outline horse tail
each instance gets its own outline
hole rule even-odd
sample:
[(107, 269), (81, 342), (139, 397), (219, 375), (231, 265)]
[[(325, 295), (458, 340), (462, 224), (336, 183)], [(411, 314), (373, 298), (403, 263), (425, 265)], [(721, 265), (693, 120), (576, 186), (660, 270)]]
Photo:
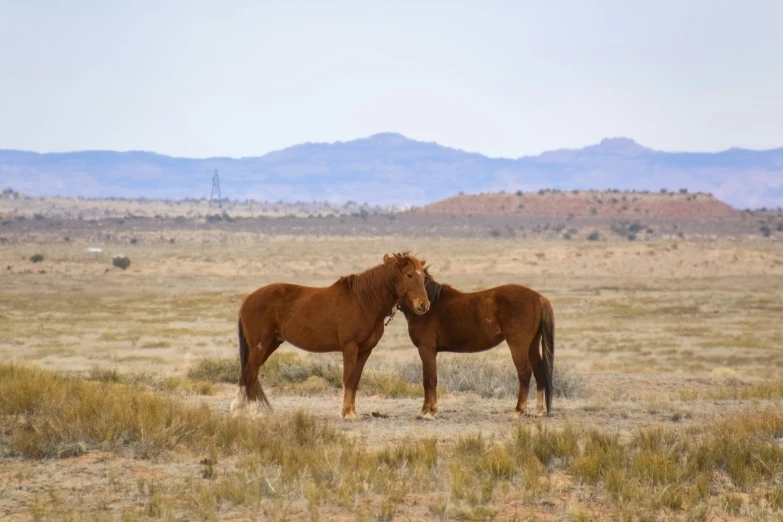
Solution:
[(247, 387), (245, 374), (249, 358), (249, 348), (244, 333), (241, 318), (238, 321), (238, 332), (239, 348), (240, 368), (239, 387)]
[(553, 308), (550, 302), (547, 298), (540, 296), (540, 301), (542, 308), (542, 314), (540, 326), (540, 330), (542, 334), (542, 341), (543, 355), (540, 359), (541, 368), (544, 376), (545, 397), (547, 414), (551, 413), (551, 402), (553, 393), (554, 369), (554, 360), (555, 342), (554, 335), (555, 325)]
[[(241, 393), (243, 389), (246, 390), (249, 383), (247, 381), (246, 374), (249, 358), (249, 347), (244, 333), (241, 318), (238, 321), (239, 358), (240, 356), (240, 372), (239, 383), (240, 391), (237, 393)], [(258, 398), (264, 407), (270, 410), (272, 409), (265, 394), (260, 382), (258, 382)]]

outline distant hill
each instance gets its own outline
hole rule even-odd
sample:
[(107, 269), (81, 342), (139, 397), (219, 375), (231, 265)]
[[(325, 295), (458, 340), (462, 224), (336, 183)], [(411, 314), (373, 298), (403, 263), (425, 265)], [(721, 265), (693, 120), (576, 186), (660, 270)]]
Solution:
[(693, 192), (708, 192), (738, 208), (783, 207), (783, 148), (765, 151), (733, 149), (717, 153), (675, 153), (654, 151), (626, 138), (603, 139), (599, 144), (575, 150), (559, 150), (517, 159), (491, 158), (478, 154), (409, 139), (399, 134), (386, 133), (346, 142), (301, 144), (258, 157), (189, 159), (144, 152), (94, 151), (44, 154), (0, 149), (0, 188), (9, 187), (33, 195), (176, 199), (209, 196), (212, 170), (219, 169), (224, 196), (240, 200), (366, 202), (372, 204), (423, 205), (447, 198), (460, 192), (535, 191), (542, 188), (571, 189), (672, 190), (686, 188)]
[(742, 212), (715, 198), (710, 194), (681, 192), (653, 193), (609, 191), (562, 191), (542, 190), (536, 193), (491, 193), (471, 195), (460, 195), (427, 205), (414, 212), (424, 215), (547, 217), (558, 219), (610, 218), (624, 220), (652, 221), (669, 220), (688, 222), (728, 220), (736, 220), (744, 217)]

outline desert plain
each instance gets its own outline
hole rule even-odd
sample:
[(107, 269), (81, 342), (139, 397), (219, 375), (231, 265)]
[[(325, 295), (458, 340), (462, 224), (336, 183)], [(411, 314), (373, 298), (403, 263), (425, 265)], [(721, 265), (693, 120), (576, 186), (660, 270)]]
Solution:
[[(606, 230), (598, 240), (530, 234), (426, 234), (403, 228), (381, 235), (365, 232), (366, 218), (355, 218), (348, 234), (278, 227), (270, 232), (269, 220), (205, 225), (202, 221), (40, 219), (15, 220), (0, 229), (0, 435), (0, 519), (11, 520), (780, 520), (783, 512), (783, 244), (774, 237), (675, 234), (630, 240)], [(384, 254), (407, 249), (427, 259), (437, 280), (468, 292), (506, 283), (526, 284), (551, 299), (556, 315), (555, 391), (551, 416), (515, 418), (516, 376), (506, 343), (480, 355), (439, 354), (439, 413), (434, 421), (416, 420), (422, 402), (421, 367), (401, 313), (392, 320), (368, 362), (356, 402), (359, 422), (341, 420), (340, 354), (314, 356), (285, 344), (270, 358), (260, 378), (274, 411), (259, 416), (232, 418), (228, 412), (238, 378), (236, 315), (243, 296), (263, 285), (280, 281), (319, 286), (380, 263)], [(132, 260), (125, 271), (112, 265), (115, 254)]]

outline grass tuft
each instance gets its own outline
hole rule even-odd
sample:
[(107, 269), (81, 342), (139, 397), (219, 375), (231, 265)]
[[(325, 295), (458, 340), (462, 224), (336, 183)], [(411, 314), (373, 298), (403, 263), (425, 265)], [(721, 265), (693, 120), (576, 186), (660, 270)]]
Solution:
[[(275, 387), (299, 395), (318, 395), (328, 391), (340, 390), (342, 386), (342, 368), (340, 364), (320, 357), (302, 357), (294, 353), (276, 353), (260, 369), (259, 378), (264, 386)], [(365, 371), (360, 382), (360, 390), (366, 393), (390, 398), (417, 397), (422, 394), (420, 387), (413, 384), (393, 373), (384, 371)], [(239, 373), (239, 359), (215, 358), (203, 359), (187, 371), (190, 379), (214, 382), (237, 382)]]
[[(493, 397), (497, 398), (516, 397), (519, 389), (519, 382), (514, 364), (511, 360), (498, 360), (480, 356), (469, 356), (459, 355), (446, 358), (441, 358), (438, 362), (438, 387), (451, 392), (471, 392), (487, 398)], [(587, 392), (583, 376), (566, 365), (556, 364), (554, 371), (554, 396), (568, 399), (585, 397)], [(420, 362), (402, 365), (397, 373), (408, 382), (422, 385), (422, 370)], [(535, 378), (531, 378), (531, 389), (534, 389)]]

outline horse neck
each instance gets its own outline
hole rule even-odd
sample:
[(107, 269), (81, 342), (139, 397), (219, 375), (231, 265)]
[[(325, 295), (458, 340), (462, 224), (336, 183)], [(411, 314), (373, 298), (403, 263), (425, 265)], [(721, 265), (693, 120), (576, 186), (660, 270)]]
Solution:
[(399, 273), (391, 263), (384, 263), (358, 274), (351, 276), (350, 284), (354, 293), (361, 302), (371, 310), (380, 313), (387, 314), (397, 300), (395, 289), (396, 280), (399, 276)]

